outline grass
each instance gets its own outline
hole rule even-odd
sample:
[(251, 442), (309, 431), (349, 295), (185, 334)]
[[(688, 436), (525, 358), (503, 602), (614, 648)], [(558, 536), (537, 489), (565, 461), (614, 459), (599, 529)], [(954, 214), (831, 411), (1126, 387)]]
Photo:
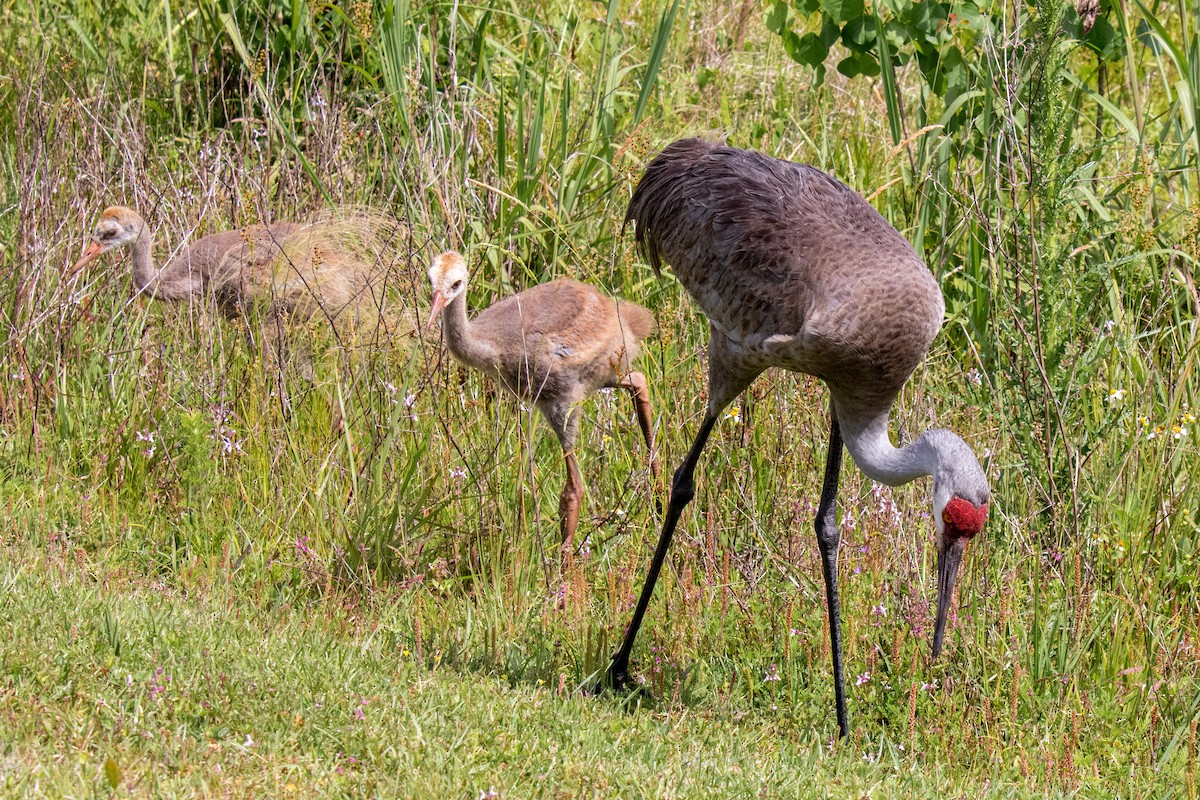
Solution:
[[(971, 796), (1009, 797), (1049, 783), (1033, 774), (1022, 780), (1019, 764), (968, 757), (960, 744), (914, 758), (905, 731), (858, 733), (853, 747), (836, 746), (788, 702), (755, 708), (728, 701), (706, 706), (629, 707), (580, 694), (564, 673), (549, 679), (459, 668), (442, 660), (444, 650), (413, 652), (413, 594), (380, 592), (364, 603), (348, 597), (318, 602), (273, 597), (269, 602), (229, 586), (189, 587), (152, 582), (90, 563), (57, 543), (41, 551), (19, 543), (5, 547), (3, 622), (7, 629), (24, 633), (0, 644), (9, 684), (4, 688), (10, 740), (0, 764), (0, 788), (13, 797), (73, 797), (95, 792), (159, 796), (218, 795), (477, 796), (493, 789), (501, 796), (861, 796), (927, 796), (948, 791)], [(1169, 792), (1175, 777), (1165, 773), (1150, 785)]]
[[(1194, 124), (1176, 100), (1188, 48), (1151, 48), (1149, 40), (1195, 41), (1194, 20), (1139, 6), (1117, 27), (1147, 31), (1102, 89), (1087, 58), (1043, 24), (983, 49), (980, 92), (1004, 119), (1040, 121), (955, 135), (933, 128), (892, 149), (886, 98), (832, 73), (818, 91), (762, 24), (755, 4), (684, 3), (414, 4), (196, 4), (129, 3), (13, 3), (0, 13), (0, 443), (0, 699), (0, 786), (8, 796), (386, 795), (499, 796), (1195, 796), (1200, 525), (1197, 451)], [(270, 357), (259, 323), (224, 319), (209, 301), (174, 307), (130, 300), (125, 261), (73, 283), (63, 277), (103, 205), (135, 205), (156, 229), (161, 257), (189, 237), (269, 219), (310, 217), (329, 205), (370, 206), (398, 218), (409, 233), (387, 256), (416, 278), (391, 290), (419, 318), (428, 303), (421, 277), (432, 253), (453, 245), (471, 255), (473, 307), (552, 276), (575, 276), (652, 308), (661, 328), (640, 364), (649, 376), (664, 466), (681, 460), (703, 412), (705, 322), (671, 276), (656, 280), (620, 232), (625, 200), (648, 155), (678, 134), (726, 129), (734, 143), (825, 167), (861, 191), (922, 249), (947, 294), (948, 325), (896, 404), (895, 435), (949, 426), (980, 453), (995, 492), (989, 526), (968, 557), (943, 658), (928, 661), (934, 561), (927, 481), (893, 490), (871, 485), (849, 463), (843, 471), (841, 581), (852, 738), (835, 743), (823, 592), (811, 523), (824, 455), (825, 393), (814, 379), (766, 374), (715, 431), (634, 656), (641, 689), (628, 699), (586, 695), (626, 625), (660, 525), (666, 486), (653, 484), (627, 397), (604, 393), (586, 405), (580, 449), (587, 492), (579, 534), (588, 547), (567, 576), (555, 567), (561, 453), (539, 417), (442, 356), (431, 338), (345, 348), (316, 325), (290, 334), (312, 353), (307, 373)], [(1042, 59), (1052, 92), (1030, 91), (1028, 58)], [(911, 98), (920, 79), (898, 69), (899, 98)]]
[[(209, 793), (307, 796), (324, 792), (352, 795), (462, 796), (497, 788), (503, 795), (608, 796), (620, 792), (654, 796), (699, 790), (788, 792), (828, 768), (810, 755), (822, 745), (811, 734), (798, 740), (784, 717), (744, 726), (714, 713), (633, 713), (535, 681), (468, 673), (421, 661), (410, 651), (408, 603), (401, 597), (382, 600), (369, 609), (327, 604), (297, 608), (288, 603), (245, 608), (221, 592), (178, 595), (169, 588), (133, 582), (121, 575), (84, 577), (70, 563), (54, 565), (34, 555), (27, 570), (5, 569), (5, 626), (36, 631), (32, 640), (4, 644), (5, 663), (27, 688), (7, 704), (18, 722), (10, 731), (21, 744), (5, 753), (3, 787), (20, 796), (66, 797), (120, 775), (113, 788), (136, 794)], [(862, 786), (884, 770), (845, 759), (848, 781)], [(44, 615), (47, 608), (73, 609), (73, 614)]]

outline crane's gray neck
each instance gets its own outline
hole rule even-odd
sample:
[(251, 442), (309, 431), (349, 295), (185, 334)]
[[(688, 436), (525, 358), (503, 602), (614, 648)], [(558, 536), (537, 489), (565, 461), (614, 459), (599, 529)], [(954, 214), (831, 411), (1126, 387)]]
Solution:
[(147, 226), (143, 225), (140, 234), (130, 247), (133, 266), (132, 279), (135, 293), (146, 291), (150, 294), (154, 294), (152, 286), (157, 277), (157, 271), (154, 267), (152, 260), (153, 235)]
[(886, 412), (862, 425), (846, 422), (839, 416), (843, 439), (856, 464), (872, 480), (892, 486), (899, 486), (926, 475), (935, 476), (956, 471), (956, 463), (964, 458), (976, 464), (973, 453), (959, 437), (950, 431), (937, 429), (924, 432), (913, 441), (901, 448), (893, 447), (888, 434), (888, 416)]
[(442, 316), (443, 322), (443, 330), (448, 348), (453, 356), (464, 364), (491, 373), (495, 371), (495, 349), (486, 342), (481, 341), (475, 336), (467, 314), (466, 292), (464, 291), (448, 303)]
[(183, 300), (201, 294), (206, 277), (201, 264), (193, 264), (190, 249), (186, 249), (166, 267), (157, 268), (152, 261), (153, 234), (144, 224), (141, 233), (130, 247), (133, 264), (133, 286), (135, 293), (143, 293), (160, 300)]

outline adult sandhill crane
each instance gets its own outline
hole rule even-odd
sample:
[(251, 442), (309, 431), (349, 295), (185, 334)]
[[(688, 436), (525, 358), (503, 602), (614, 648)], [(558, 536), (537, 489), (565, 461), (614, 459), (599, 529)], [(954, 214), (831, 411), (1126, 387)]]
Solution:
[(975, 456), (960, 438), (947, 430), (929, 430), (899, 450), (891, 444), (887, 430), (890, 410), (904, 382), (923, 357), (941, 325), (945, 307), (937, 283), (911, 245), (854, 191), (816, 168), (696, 139), (673, 142), (649, 164), (630, 202), (625, 222), (634, 221), (636, 244), (657, 272), (664, 260), (710, 320), (708, 407), (697, 436), (673, 480), (670, 502), (648, 576), (623, 643), (610, 664), (605, 682), (620, 689), (627, 679), (630, 654), (680, 514), (693, 496), (693, 471), (720, 412), (771, 365), (818, 376), (828, 385), (831, 399), (829, 450), (815, 528), (825, 576), (839, 732), (848, 735), (842, 662), (836, 566), (840, 538), (835, 509), (843, 443), (869, 478), (894, 486), (931, 474), (938, 560), (938, 603), (932, 655), (939, 655), (959, 565), (970, 539), (982, 529), (988, 512), (989, 486)]
[(453, 251), (436, 256), (428, 273), (434, 294), (427, 330), (443, 312), (443, 332), (450, 353), (461, 363), (485, 372), (519, 398), (532, 402), (547, 419), (563, 447), (568, 477), (559, 501), (563, 566), (569, 566), (574, 550), (574, 539), (583, 496), (583, 483), (574, 453), (578, 430), (578, 405), (600, 388), (624, 388), (632, 394), (640, 428), (651, 453), (651, 472), (656, 479), (660, 471), (653, 447), (651, 414), (646, 377), (631, 368), (642, 342), (654, 329), (654, 318), (647, 309), (629, 302), (615, 302), (592, 286), (564, 278), (536, 286), (500, 301), (468, 319), (466, 297), (468, 274), (465, 259)]
[(366, 212), (348, 215), (345, 219), (320, 219), (308, 224), (280, 222), (207, 235), (190, 245), (163, 267), (152, 261), (153, 235), (141, 216), (131, 208), (115, 206), (104, 209), (89, 247), (67, 275), (72, 277), (105, 252), (123, 247), (132, 253), (134, 292), (165, 300), (185, 300), (212, 290), (225, 312), (235, 316), (247, 305), (261, 303), (307, 318), (319, 312), (335, 323), (350, 320), (359, 325), (382, 322), (383, 286), (387, 265), (381, 263), (380, 250), (388, 247), (397, 227)]

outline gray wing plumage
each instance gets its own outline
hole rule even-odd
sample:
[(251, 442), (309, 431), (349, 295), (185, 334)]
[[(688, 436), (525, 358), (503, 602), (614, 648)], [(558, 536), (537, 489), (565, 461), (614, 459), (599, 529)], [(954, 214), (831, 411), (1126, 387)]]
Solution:
[(631, 199), (625, 222), (633, 221), (636, 245), (655, 269), (665, 260), (716, 327), (734, 343), (752, 350), (784, 343), (767, 361), (814, 374), (830, 382), (870, 381), (878, 393), (898, 389), (925, 352), (941, 324), (944, 309), (937, 283), (910, 244), (870, 205), (846, 185), (812, 167), (697, 139), (673, 142), (649, 164)]

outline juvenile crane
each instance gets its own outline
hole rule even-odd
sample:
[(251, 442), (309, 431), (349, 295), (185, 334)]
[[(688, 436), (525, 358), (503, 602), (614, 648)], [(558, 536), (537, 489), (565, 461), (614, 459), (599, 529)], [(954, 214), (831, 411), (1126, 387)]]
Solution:
[(547, 419), (563, 447), (568, 477), (560, 498), (560, 519), (564, 567), (570, 563), (583, 495), (583, 481), (573, 452), (578, 433), (578, 405), (601, 387), (626, 388), (633, 397), (639, 425), (651, 454), (651, 471), (656, 479), (660, 470), (653, 446), (650, 402), (645, 375), (631, 369), (642, 342), (654, 329), (654, 318), (647, 309), (629, 302), (616, 302), (589, 285), (564, 278), (536, 286), (495, 303), (469, 320), (465, 295), (468, 279), (467, 265), (460, 253), (448, 252), (435, 257), (428, 274), (434, 292), (427, 330), (442, 313), (446, 347), (459, 362), (487, 373), (515, 396), (533, 403)]
[(261, 303), (305, 317), (322, 312), (332, 323), (352, 318), (357, 323), (379, 320), (383, 304), (382, 285), (386, 271), (378, 252), (395, 233), (387, 222), (362, 213), (343, 220), (321, 219), (307, 224), (280, 222), (206, 235), (184, 249), (166, 265), (156, 265), (152, 259), (153, 235), (143, 218), (131, 208), (115, 205), (104, 210), (87, 249), (68, 274), (70, 278), (107, 251), (129, 249), (133, 263), (132, 276), (134, 292), (163, 300), (182, 301), (212, 290), (224, 310), (233, 317), (250, 304)]
[(933, 656), (939, 655), (959, 566), (970, 539), (982, 530), (988, 512), (989, 488), (983, 471), (967, 444), (948, 430), (929, 430), (898, 450), (887, 435), (890, 410), (905, 381), (923, 357), (941, 325), (945, 306), (937, 283), (909, 243), (853, 190), (815, 168), (697, 139), (683, 139), (668, 146), (648, 166), (631, 199), (625, 222), (634, 222), (637, 246), (657, 272), (664, 260), (710, 320), (708, 407), (695, 441), (674, 476), (668, 509), (647, 578), (623, 643), (609, 666), (605, 682), (619, 689), (627, 680), (631, 651), (680, 514), (694, 495), (693, 472), (719, 413), (771, 365), (816, 376), (828, 385), (831, 401), (829, 451), (815, 526), (826, 586), (838, 726), (841, 736), (848, 736), (836, 572), (840, 536), (835, 510), (843, 442), (860, 468), (873, 480), (894, 486), (931, 474), (938, 560), (938, 597)]

